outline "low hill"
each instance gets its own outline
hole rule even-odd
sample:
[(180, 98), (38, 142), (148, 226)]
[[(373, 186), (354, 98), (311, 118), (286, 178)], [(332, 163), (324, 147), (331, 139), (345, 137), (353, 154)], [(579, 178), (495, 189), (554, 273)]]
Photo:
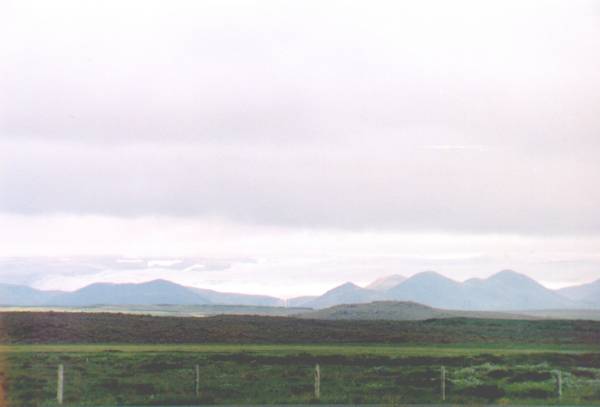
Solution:
[(481, 311), (467, 311), (447, 310), (435, 308), (413, 302), (382, 301), (363, 304), (347, 304), (339, 305), (324, 309), (302, 313), (298, 316), (302, 318), (330, 320), (382, 320), (415, 321), (421, 320), (464, 317), (469, 318), (500, 319), (537, 319), (536, 317), (510, 313), (491, 312)]
[(548, 310), (532, 310), (516, 311), (516, 313), (533, 317), (551, 319), (560, 319), (583, 320), (589, 320), (600, 321), (600, 309), (558, 309), (554, 310), (550, 309)]

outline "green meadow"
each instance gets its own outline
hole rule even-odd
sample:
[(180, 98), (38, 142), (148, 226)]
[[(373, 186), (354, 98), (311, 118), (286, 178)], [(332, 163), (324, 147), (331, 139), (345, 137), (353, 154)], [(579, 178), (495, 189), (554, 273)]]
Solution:
[[(369, 404), (442, 403), (441, 366), (446, 370), (446, 403), (488, 404), (600, 404), (600, 351), (597, 346), (583, 345), (524, 345), (508, 346), (451, 344), (431, 346), (360, 344), (331, 345), (289, 344), (186, 344), (182, 345), (162, 344), (38, 344), (34, 345), (4, 345), (0, 347), (4, 360), (4, 388), (9, 406), (29, 406), (56, 405), (57, 366), (64, 365), (64, 405), (190, 405), (213, 404)], [(321, 370), (320, 399), (314, 397), (314, 371), (317, 363)], [(559, 399), (557, 377), (560, 371), (563, 393)], [(200, 375), (196, 379), (196, 364)]]
[[(59, 365), (64, 366), (64, 406), (178, 405), (379, 404), (389, 405), (447, 403), (452, 404), (600, 405), (600, 322), (563, 320), (434, 319), (421, 321), (330, 321), (258, 316), (221, 316), (202, 318), (166, 317), (104, 313), (0, 312), (0, 373), (2, 404), (18, 407), (57, 406), (57, 374)], [(320, 394), (315, 394), (315, 366), (320, 368)], [(442, 367), (446, 377), (442, 382)]]

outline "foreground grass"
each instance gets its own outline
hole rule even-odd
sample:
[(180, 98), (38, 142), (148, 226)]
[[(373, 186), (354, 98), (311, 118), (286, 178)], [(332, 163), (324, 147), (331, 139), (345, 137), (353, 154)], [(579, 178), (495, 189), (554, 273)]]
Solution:
[[(57, 365), (65, 365), (65, 404), (70, 405), (102, 405), (253, 404), (296, 404), (315, 403), (313, 375), (316, 363), (320, 365), (322, 378), (320, 403), (333, 404), (378, 403), (440, 403), (440, 367), (445, 366), (447, 373), (447, 403), (576, 404), (600, 404), (600, 352), (597, 347), (534, 345), (507, 347), (456, 345), (435, 346), (349, 345), (233, 345), (225, 344), (153, 345), (81, 345), (17, 345), (0, 347), (4, 360), (4, 388), (9, 406), (28, 406), (55, 405)], [(563, 381), (563, 398), (557, 399), (556, 374), (560, 369)], [(199, 366), (199, 395), (195, 394), (195, 365)]]

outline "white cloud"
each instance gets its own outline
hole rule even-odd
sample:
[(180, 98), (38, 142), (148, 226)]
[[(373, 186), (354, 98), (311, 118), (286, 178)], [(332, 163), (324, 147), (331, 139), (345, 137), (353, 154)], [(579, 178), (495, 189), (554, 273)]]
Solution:
[[(600, 192), (600, 115), (600, 8), (597, 1), (452, 1), (365, 2), (237, 1), (20, 1), (2, 1), (0, 16), (0, 256), (63, 256), (105, 254), (149, 257), (153, 261), (184, 258), (186, 273), (165, 266), (148, 272), (122, 266), (102, 273), (90, 265), (79, 275), (48, 274), (45, 285), (56, 285), (60, 277), (73, 286), (99, 278), (141, 278), (159, 276), (233, 289), (316, 292), (340, 280), (364, 282), (377, 275), (433, 268), (461, 279), (507, 267), (545, 277), (549, 283), (585, 280), (597, 274)], [(201, 256), (213, 263), (193, 262), (185, 256)], [(40, 276), (5, 276), (33, 281)]]

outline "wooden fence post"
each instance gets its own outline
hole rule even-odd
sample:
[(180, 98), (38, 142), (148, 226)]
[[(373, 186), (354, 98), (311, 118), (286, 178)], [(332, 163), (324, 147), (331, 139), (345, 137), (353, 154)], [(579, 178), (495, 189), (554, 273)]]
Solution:
[(314, 395), (316, 400), (320, 400), (320, 369), (319, 364), (316, 364), (314, 376), (315, 381), (314, 388)]
[(196, 364), (195, 367), (195, 393), (196, 397), (199, 397), (200, 391), (200, 369), (198, 364)]
[(63, 364), (59, 364), (58, 368), (57, 395), (57, 400), (58, 404), (63, 404), (64, 381), (64, 368)]
[(444, 366), (442, 366), (441, 369), (441, 390), (442, 400), (445, 401), (446, 399), (446, 387), (445, 383), (446, 379), (446, 371)]
[(559, 401), (561, 399), (562, 395), (562, 375), (560, 370), (558, 370), (557, 373), (557, 387)]

